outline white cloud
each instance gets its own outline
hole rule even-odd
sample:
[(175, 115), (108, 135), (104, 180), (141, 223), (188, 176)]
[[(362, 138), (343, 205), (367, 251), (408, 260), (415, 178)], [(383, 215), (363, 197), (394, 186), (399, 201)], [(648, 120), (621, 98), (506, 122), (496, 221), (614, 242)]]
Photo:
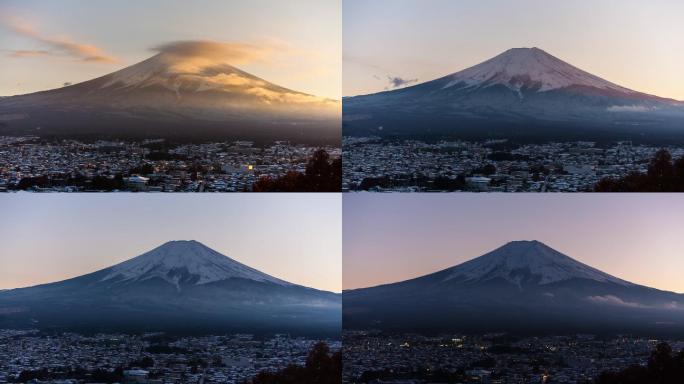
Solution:
[(611, 106), (607, 108), (607, 111), (612, 112), (647, 112), (655, 110), (657, 108), (652, 107), (648, 107), (639, 105), (623, 105), (619, 106), (615, 105), (617, 106)]
[(620, 306), (636, 308), (646, 308), (646, 306), (633, 302), (627, 302), (616, 296), (612, 295), (606, 295), (602, 296), (591, 296), (587, 297), (587, 300), (599, 304), (603, 304)]

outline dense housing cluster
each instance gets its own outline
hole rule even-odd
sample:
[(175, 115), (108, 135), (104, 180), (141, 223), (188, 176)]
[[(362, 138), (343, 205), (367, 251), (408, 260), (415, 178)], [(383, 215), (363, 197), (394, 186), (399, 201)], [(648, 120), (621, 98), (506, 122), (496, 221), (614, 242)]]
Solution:
[[(498, 333), (479, 335), (454, 334), (433, 336), (414, 334), (397, 334), (389, 335), (374, 331), (345, 331), (343, 337), (344, 381), (351, 383), (366, 383), (373, 382), (411, 384), (436, 382), (485, 383), (590, 383), (604, 371), (618, 371), (635, 364), (645, 364), (651, 352), (661, 341), (636, 337), (620, 336), (607, 338), (594, 335), (519, 337)], [(674, 350), (684, 349), (684, 340), (671, 341)]]
[[(36, 330), (19, 330), (1, 329), (0, 334), (0, 383), (15, 382), (24, 382), (35, 379), (51, 382), (68, 383), (97, 382), (97, 376), (119, 378), (118, 382), (174, 383), (228, 382), (237, 383), (245, 382), (262, 371), (278, 371), (291, 364), (304, 365), (309, 352), (318, 340), (279, 334), (267, 337), (247, 334), (172, 337), (162, 333), (132, 334), (105, 334), (85, 335), (74, 333), (44, 334)], [(333, 351), (341, 349), (340, 340), (325, 340)]]
[[(255, 182), (261, 177), (278, 178), (292, 171), (303, 173), (310, 158), (319, 147), (278, 141), (266, 146), (259, 146), (250, 141), (218, 142), (200, 144), (172, 143), (162, 139), (135, 141), (115, 141), (99, 140), (92, 142), (73, 140), (47, 140), (32, 136), (17, 137), (0, 137), (0, 190), (65, 191), (99, 191), (108, 190), (170, 192), (250, 191)], [(327, 146), (322, 148), (332, 157), (340, 157), (340, 148)]]
[[(623, 141), (604, 144), (593, 142), (552, 142), (541, 144), (514, 145), (507, 140), (494, 140), (478, 142), (454, 141), (443, 141), (429, 142), (413, 140), (388, 141), (375, 137), (345, 137), (343, 141), (344, 155), (343, 190), (408, 191), (455, 191), (548, 192), (572, 192), (593, 190), (596, 184), (604, 178), (620, 178), (634, 172), (643, 173), (647, 172), (649, 161), (661, 147), (635, 144)], [(684, 155), (684, 148), (674, 147), (668, 149), (674, 159)]]

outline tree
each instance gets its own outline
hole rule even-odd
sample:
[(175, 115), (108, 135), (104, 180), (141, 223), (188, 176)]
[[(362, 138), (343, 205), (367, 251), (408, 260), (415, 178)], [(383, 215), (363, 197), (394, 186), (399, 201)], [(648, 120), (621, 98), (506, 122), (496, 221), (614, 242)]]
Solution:
[(594, 383), (598, 384), (675, 384), (684, 382), (684, 350), (673, 356), (671, 347), (666, 343), (659, 343), (652, 352), (648, 360), (647, 366), (634, 365), (617, 372), (602, 372)]
[(262, 372), (252, 379), (251, 384), (341, 384), (342, 380), (342, 363), (341, 352), (337, 352), (331, 355), (328, 346), (322, 342), (318, 342), (309, 353), (304, 367), (292, 364), (277, 372)]
[(141, 359), (133, 361), (129, 364), (129, 368), (141, 368), (145, 369), (147, 368), (154, 367), (154, 361), (152, 357), (146, 356)]
[(635, 172), (629, 174), (621, 178), (603, 178), (595, 185), (594, 190), (598, 192), (679, 192), (684, 191), (684, 157), (679, 158), (673, 163), (671, 155), (666, 149), (660, 149), (649, 162), (648, 169), (646, 174)]
[(452, 178), (444, 176), (437, 176), (434, 180), (433, 186), (435, 190), (450, 191), (459, 190), (464, 189), (466, 184), (465, 181), (465, 177), (462, 173), (455, 178)]
[(486, 164), (482, 169), (482, 173), (487, 176), (491, 175), (496, 173), (496, 169), (495, 165), (491, 164)]
[(331, 161), (328, 153), (322, 149), (318, 149), (307, 162), (305, 173), (290, 171), (278, 178), (274, 178), (266, 176), (261, 178), (255, 182), (252, 189), (255, 192), (341, 192), (342, 163), (340, 158)]
[(673, 175), (673, 166), (671, 154), (665, 149), (660, 149), (650, 161), (647, 174), (652, 184), (656, 191), (667, 191), (670, 189)]
[(265, 176), (258, 179), (251, 189), (255, 192), (301, 192), (306, 191), (306, 175), (294, 171), (290, 171), (278, 178), (273, 178), (269, 176)]
[(17, 186), (18, 189), (24, 190), (29, 189), (35, 186), (44, 188), (49, 186), (50, 182), (46, 176), (41, 176), (37, 177), (25, 177), (21, 179)]
[(684, 156), (676, 160), (673, 165), (673, 171), (674, 187), (675, 191), (680, 192), (684, 192)]

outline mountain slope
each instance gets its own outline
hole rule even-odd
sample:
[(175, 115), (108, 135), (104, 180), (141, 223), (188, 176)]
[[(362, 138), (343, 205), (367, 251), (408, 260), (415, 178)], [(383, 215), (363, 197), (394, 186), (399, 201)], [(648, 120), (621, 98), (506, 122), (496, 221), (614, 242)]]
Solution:
[(368, 95), (344, 98), (344, 135), (419, 136), (451, 136), (467, 138), (482, 138), (499, 137), (553, 140), (606, 137), (616, 139), (633, 137), (670, 137), (683, 135), (684, 103), (631, 90), (600, 78), (573, 66), (537, 48), (514, 48), (482, 63), (447, 76), (410, 87)]
[(291, 284), (258, 271), (229, 258), (195, 241), (172, 241), (164, 244), (139, 256), (111, 267), (107, 269), (108, 274), (99, 281), (104, 282), (128, 284), (154, 279), (160, 279), (175, 285), (179, 287), (186, 284), (202, 285), (225, 280), (238, 278), (290, 287)]
[(564, 62), (540, 49), (536, 48), (514, 48), (482, 63), (451, 75), (446, 78), (449, 82), (444, 85), (443, 89), (454, 87), (485, 88), (497, 85), (502, 85), (519, 93), (519, 97), (523, 97), (522, 90), (542, 92), (574, 86), (580, 86), (594, 88), (626, 95), (635, 95), (639, 93), (607, 81)]
[(98, 78), (62, 88), (25, 95), (7, 97), (0, 100), (0, 134), (77, 135), (103, 137), (117, 136), (122, 137), (220, 138), (265, 139), (299, 139), (305, 141), (327, 140), (339, 133), (340, 103), (280, 87), (225, 63), (206, 63), (198, 66), (194, 61), (166, 53), (160, 53), (142, 62)]
[(293, 332), (334, 334), (340, 331), (341, 295), (300, 286), (278, 279), (235, 261), (195, 241), (172, 241), (139, 256), (108, 268), (64, 281), (0, 292), (0, 326), (38, 326), (39, 328), (129, 330), (217, 331)]
[(343, 292), (343, 318), (347, 328), (379, 328), (393, 330), (505, 331), (530, 332), (652, 332), (673, 333), (684, 332), (684, 295), (661, 291), (631, 283), (607, 274), (564, 255), (537, 241), (520, 241), (509, 243), (489, 253), (459, 265), (428, 275), (397, 283)]

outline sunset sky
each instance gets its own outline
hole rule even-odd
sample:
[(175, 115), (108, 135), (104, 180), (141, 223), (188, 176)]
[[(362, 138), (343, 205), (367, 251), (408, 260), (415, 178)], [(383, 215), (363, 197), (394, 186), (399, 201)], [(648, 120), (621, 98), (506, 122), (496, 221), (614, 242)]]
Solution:
[(96, 271), (137, 256), (171, 240), (196, 240), (242, 263), (284, 280), (314, 288), (341, 292), (341, 196), (337, 194), (171, 194), (123, 194), (9, 194), (0, 199), (2, 226), (0, 233), (0, 289), (21, 287), (57, 281)]
[(343, 8), (343, 96), (371, 93), (423, 82), (453, 73), (482, 62), (510, 48), (519, 47), (538, 47), (569, 63), (612, 82), (639, 91), (684, 101), (684, 22), (684, 2), (672, 0), (606, 0), (598, 1), (582, 0), (567, 2), (540, 0), (458, 0), (344, 0)]
[(203, 1), (191, 2), (180, 0), (113, 1), (103, 0), (66, 0), (55, 2), (32, 0), (2, 0), (0, 8), (0, 97), (61, 87), (66, 83), (75, 83), (101, 76), (143, 60), (158, 52), (170, 49), (185, 41), (204, 41), (225, 44), (222, 50), (197, 50), (193, 52), (197, 57), (223, 61), (276, 84), (298, 91), (335, 99), (341, 98), (341, 0), (259, 0)]
[(635, 283), (684, 294), (684, 241), (684, 195), (679, 194), (380, 194), (359, 193), (343, 195), (343, 289), (351, 289), (401, 281), (438, 271), (478, 257), (512, 240), (538, 240), (575, 259), (615, 276)]

